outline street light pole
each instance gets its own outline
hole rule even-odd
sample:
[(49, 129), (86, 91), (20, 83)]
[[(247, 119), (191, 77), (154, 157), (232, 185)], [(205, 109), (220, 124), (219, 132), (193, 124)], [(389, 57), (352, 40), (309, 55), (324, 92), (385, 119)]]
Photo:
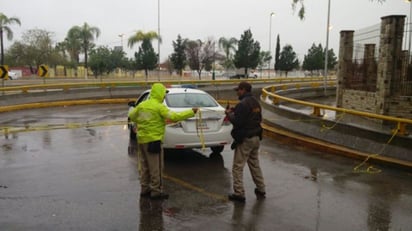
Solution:
[(161, 41), (160, 36), (160, 0), (158, 0), (158, 79), (160, 82), (160, 39)]
[(215, 80), (215, 62), (216, 56), (215, 43), (216, 45), (215, 40), (213, 40), (213, 69), (212, 76), (212, 80)]
[(121, 34), (117, 35), (121, 38), (121, 44), (122, 52), (124, 50), (123, 47), (123, 36), (126, 34)]
[[(276, 13), (272, 12), (270, 14), (269, 30), (269, 54), (271, 57), (272, 51), (271, 41), (271, 37), (272, 31), (271, 33), (272, 25), (272, 16)], [(268, 78), (270, 78), (271, 64), (271, 59), (269, 59), (268, 75)]]
[[(410, 60), (411, 53), (410, 55), (411, 49), (411, 41), (412, 25), (411, 21), (412, 9), (412, 4), (411, 0), (406, 0), (407, 3), (408, 1), (410, 5), (409, 20), (408, 18), (409, 26), (409, 37), (408, 52), (409, 56), (408, 54), (408, 60)], [(409, 62), (408, 63), (409, 65)]]
[(328, 49), (329, 37), (330, 13), (330, 0), (328, 0), (328, 7), (327, 16), (326, 33), (326, 44), (325, 51), (324, 68), (324, 96), (326, 96), (327, 81), (328, 69)]

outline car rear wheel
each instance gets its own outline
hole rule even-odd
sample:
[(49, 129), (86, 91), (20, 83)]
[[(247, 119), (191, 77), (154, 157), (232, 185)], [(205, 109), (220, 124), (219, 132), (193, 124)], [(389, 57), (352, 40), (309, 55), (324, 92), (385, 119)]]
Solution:
[(215, 147), (210, 147), (213, 153), (221, 153), (223, 151), (224, 147), (225, 146), (213, 146)]
[(136, 140), (129, 140), (128, 150), (128, 154), (131, 155), (136, 155), (137, 153), (137, 149), (138, 149)]
[(133, 132), (133, 128), (130, 128), (129, 134), (130, 140), (132, 140), (136, 142), (137, 138), (137, 134)]

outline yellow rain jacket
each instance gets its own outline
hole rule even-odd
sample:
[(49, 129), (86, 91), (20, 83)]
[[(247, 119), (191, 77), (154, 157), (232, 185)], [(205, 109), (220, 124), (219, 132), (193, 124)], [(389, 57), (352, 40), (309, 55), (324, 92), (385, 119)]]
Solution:
[(138, 142), (143, 144), (159, 140), (163, 140), (165, 131), (166, 119), (171, 120), (175, 122), (187, 119), (195, 115), (192, 109), (191, 109), (177, 113), (170, 110), (162, 103), (166, 94), (166, 89), (164, 85), (160, 83), (154, 83), (151, 89), (150, 96), (148, 100), (142, 102), (129, 112), (129, 118), (137, 124), (137, 128)]

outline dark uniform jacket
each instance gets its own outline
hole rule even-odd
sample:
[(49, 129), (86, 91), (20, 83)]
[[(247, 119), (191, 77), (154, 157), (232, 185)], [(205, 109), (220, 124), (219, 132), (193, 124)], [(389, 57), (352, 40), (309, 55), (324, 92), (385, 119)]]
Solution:
[(262, 128), (260, 124), (262, 120), (261, 106), (256, 98), (250, 93), (246, 93), (239, 97), (240, 102), (236, 105), (232, 113), (229, 113), (229, 119), (233, 126), (231, 134), (236, 143), (242, 143), (244, 138), (249, 138), (254, 136), (258, 136), (262, 139)]

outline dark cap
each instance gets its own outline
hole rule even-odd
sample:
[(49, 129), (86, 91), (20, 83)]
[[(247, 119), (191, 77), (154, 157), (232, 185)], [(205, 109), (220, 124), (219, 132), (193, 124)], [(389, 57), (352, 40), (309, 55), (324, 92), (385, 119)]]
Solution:
[(246, 92), (251, 92), (252, 87), (251, 84), (247, 83), (249, 82), (243, 81), (241, 82), (240, 82), (238, 86), (235, 88), (234, 89), (236, 92), (238, 89), (242, 89), (248, 91)]

